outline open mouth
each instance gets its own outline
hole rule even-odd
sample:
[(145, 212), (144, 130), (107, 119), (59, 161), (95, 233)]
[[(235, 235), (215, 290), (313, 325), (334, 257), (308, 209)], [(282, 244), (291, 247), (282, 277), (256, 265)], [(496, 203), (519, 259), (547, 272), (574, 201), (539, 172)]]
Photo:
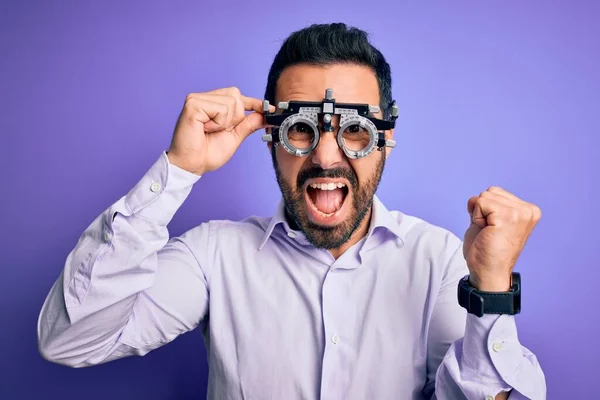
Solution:
[(332, 217), (342, 209), (349, 192), (348, 186), (345, 182), (328, 179), (315, 182), (309, 183), (306, 190), (310, 211), (319, 219)]

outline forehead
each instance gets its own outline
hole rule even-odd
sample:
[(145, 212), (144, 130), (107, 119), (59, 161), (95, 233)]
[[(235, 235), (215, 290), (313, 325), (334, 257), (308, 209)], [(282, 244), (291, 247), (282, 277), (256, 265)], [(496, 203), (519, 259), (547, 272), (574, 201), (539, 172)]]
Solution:
[(350, 64), (335, 64), (326, 66), (295, 65), (285, 69), (279, 77), (276, 92), (276, 101), (319, 101), (323, 99), (327, 88), (333, 89), (333, 96), (337, 102), (346, 103), (365, 103), (379, 105), (379, 88), (375, 73), (367, 67)]

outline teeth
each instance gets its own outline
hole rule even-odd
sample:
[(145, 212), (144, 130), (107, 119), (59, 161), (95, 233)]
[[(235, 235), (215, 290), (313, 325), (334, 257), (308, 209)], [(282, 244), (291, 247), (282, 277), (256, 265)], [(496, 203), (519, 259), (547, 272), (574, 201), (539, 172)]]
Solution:
[(335, 183), (331, 182), (329, 183), (313, 183), (309, 186), (314, 189), (327, 190), (333, 190), (338, 188), (342, 188), (346, 186), (344, 183), (340, 182)]

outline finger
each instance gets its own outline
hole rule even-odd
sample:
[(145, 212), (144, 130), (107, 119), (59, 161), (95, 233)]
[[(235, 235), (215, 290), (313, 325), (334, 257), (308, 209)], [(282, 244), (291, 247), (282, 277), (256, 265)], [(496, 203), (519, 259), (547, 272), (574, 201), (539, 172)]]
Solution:
[(531, 203), (530, 208), (533, 218), (534, 225), (538, 223), (542, 216), (542, 211), (540, 207), (534, 204), (532, 204)]
[(486, 203), (486, 199), (479, 197), (473, 203), (471, 217), (471, 222), (476, 225), (482, 228), (488, 225), (487, 221), (486, 208), (485, 210)]
[(197, 98), (191, 99), (186, 107), (189, 111), (191, 115), (190, 117), (195, 120), (204, 124), (204, 128), (205, 132), (211, 132), (225, 129), (228, 124), (228, 106), (225, 104), (204, 99)]
[[(243, 102), (245, 111), (254, 111), (260, 113), (264, 113), (263, 106), (263, 101), (259, 99), (245, 96), (241, 94), (242, 102)], [(276, 108), (272, 105), (270, 105), (269, 110), (269, 111), (274, 112)]]
[(497, 211), (494, 216), (487, 218), (489, 225), (497, 225), (502, 223), (502, 219), (496, 218), (502, 215), (504, 220), (515, 222), (519, 220), (519, 215), (523, 214), (524, 215), (535, 223), (541, 218), (541, 210), (536, 206), (526, 202), (507, 192), (508, 196), (501, 192), (487, 190), (479, 196), (489, 200), (489, 206), (494, 208)]
[(467, 210), (470, 216), (471, 214), (472, 216), (475, 206), (475, 205), (479, 197), (480, 196), (474, 196), (470, 198), (467, 203)]
[(251, 134), (260, 129), (264, 128), (268, 126), (264, 121), (264, 115), (257, 113), (251, 113), (244, 118), (232, 131), (236, 136), (238, 143), (240, 143)]
[(235, 98), (240, 101), (243, 106), (245, 111), (249, 111), (262, 112), (262, 100), (255, 98), (246, 96), (245, 97), (237, 87), (231, 87), (218, 89), (208, 93), (223, 94), (231, 96)]
[(502, 194), (495, 192), (485, 191), (480, 194), (480, 197), (486, 198), (503, 205), (507, 207), (513, 207), (518, 206), (523, 203), (520, 200), (516, 201)]
[(238, 98), (242, 97), (241, 96), (241, 91), (236, 87), (229, 87), (225, 88), (220, 88), (207, 93), (210, 93), (219, 94), (232, 96)]
[(526, 201), (507, 191), (501, 188), (496, 186), (491, 186), (486, 192), (495, 194), (510, 201), (510, 206), (514, 208), (517, 203), (519, 206), (528, 208), (530, 214), (530, 218), (536, 223), (541, 219), (541, 209), (536, 205)]
[(476, 225), (482, 228), (488, 225), (493, 225), (489, 222), (494, 219), (492, 214), (496, 213), (497, 205), (498, 203), (488, 197), (476, 196), (472, 196), (468, 201), (467, 206), (468, 212), (471, 218), (471, 222)]
[(522, 200), (513, 194), (498, 186), (492, 186), (487, 189), (487, 192), (494, 193), (498, 195), (502, 196), (511, 200), (518, 201), (522, 201)]
[(199, 96), (200, 99), (204, 99), (224, 104), (228, 106), (226, 121), (226, 125), (225, 129), (229, 130), (233, 129), (234, 125), (233, 121), (235, 121), (237, 117), (238, 101), (235, 96), (224, 94), (219, 94), (210, 92)]
[[(264, 113), (263, 106), (263, 101), (259, 99), (243, 95), (240, 90), (236, 87), (225, 88), (217, 89), (209, 93), (222, 94), (228, 95), (234, 97), (240, 103), (236, 106), (243, 108), (244, 111), (253, 111), (259, 113)], [(243, 120), (244, 116), (236, 114), (233, 121), (235, 125)], [(276, 111), (276, 107), (270, 104), (269, 111), (274, 112)]]

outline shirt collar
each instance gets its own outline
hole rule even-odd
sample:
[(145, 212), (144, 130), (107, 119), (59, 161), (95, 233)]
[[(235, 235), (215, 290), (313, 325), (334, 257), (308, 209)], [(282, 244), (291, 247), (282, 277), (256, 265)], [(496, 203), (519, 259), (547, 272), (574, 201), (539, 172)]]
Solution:
[(377, 196), (374, 196), (371, 223), (366, 238), (365, 245), (368, 243), (370, 238), (378, 231), (382, 230), (391, 233), (403, 243), (405, 242), (404, 229), (402, 229), (403, 215), (399, 213), (396, 215), (389, 211)]
[[(365, 239), (365, 244), (367, 244), (372, 236), (379, 230), (383, 230), (389, 232), (395, 236), (403, 243), (405, 242), (403, 229), (401, 229), (402, 218), (402, 214), (399, 214), (400, 218), (396, 217), (388, 210), (377, 196), (374, 196), (373, 205), (373, 211), (369, 230)], [(287, 222), (285, 214), (285, 204), (282, 198), (278, 204), (273, 215), (265, 229), (265, 233), (260, 243), (259, 250), (262, 249), (273, 233), (277, 225), (281, 224), (288, 233), (292, 231)]]
[(264, 246), (270, 237), (274, 230), (277, 225), (282, 224), (289, 230), (289, 226), (286, 219), (285, 214), (285, 204), (283, 199), (281, 199), (278, 204), (273, 215), (270, 220), (270, 221), (265, 230), (265, 233), (259, 247), (260, 251)]

